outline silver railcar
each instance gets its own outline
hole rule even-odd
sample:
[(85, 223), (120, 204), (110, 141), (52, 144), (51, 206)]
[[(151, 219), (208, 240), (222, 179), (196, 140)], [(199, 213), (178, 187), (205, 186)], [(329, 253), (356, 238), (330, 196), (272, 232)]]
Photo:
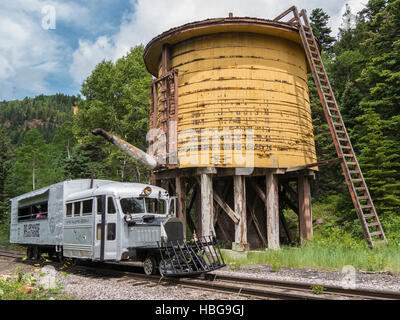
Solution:
[(11, 215), (10, 242), (26, 246), (28, 259), (38, 259), (41, 253), (47, 253), (51, 256), (56, 255), (61, 258), (82, 259), (96, 261), (122, 261), (127, 260), (142, 261), (146, 274), (155, 274), (158, 270), (165, 275), (177, 276), (202, 273), (217, 269), (224, 265), (220, 251), (214, 247), (215, 239), (194, 239), (188, 242), (184, 241), (183, 223), (175, 217), (176, 207), (176, 197), (170, 197), (167, 191), (159, 187), (135, 183), (123, 183), (105, 180), (74, 180), (63, 182), (11, 199)]

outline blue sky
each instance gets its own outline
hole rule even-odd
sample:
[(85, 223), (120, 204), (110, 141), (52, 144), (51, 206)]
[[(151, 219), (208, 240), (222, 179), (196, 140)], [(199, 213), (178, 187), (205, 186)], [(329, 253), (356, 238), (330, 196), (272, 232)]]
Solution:
[(27, 96), (31, 97), (41, 94), (50, 94), (61, 93), (75, 95), (79, 93), (82, 82), (102, 59), (115, 61), (123, 56), (133, 47), (141, 43), (145, 44), (161, 32), (188, 22), (209, 18), (228, 16), (228, 12), (233, 12), (234, 16), (247, 16), (271, 19), (292, 5), (305, 9), (310, 13), (313, 8), (323, 8), (331, 17), (330, 25), (335, 36), (342, 21), (341, 17), (346, 3), (351, 6), (353, 13), (358, 12), (367, 1), (353, 0), (246, 0), (85, 0), (56, 1), (36, 0), (1, 0), (0, 5), (0, 100), (22, 99)]

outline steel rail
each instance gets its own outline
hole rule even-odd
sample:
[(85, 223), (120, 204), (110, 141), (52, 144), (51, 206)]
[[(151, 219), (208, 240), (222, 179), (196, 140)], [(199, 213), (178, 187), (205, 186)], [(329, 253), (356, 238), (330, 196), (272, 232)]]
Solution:
[(340, 286), (328, 285), (323, 285), (315, 283), (300, 282), (280, 280), (276, 280), (264, 279), (249, 277), (227, 275), (210, 273), (203, 275), (203, 278), (210, 281), (220, 280), (221, 281), (229, 281), (246, 284), (252, 284), (271, 285), (279, 287), (292, 288), (290, 289), (312, 290), (313, 286), (319, 285), (323, 287), (323, 292), (326, 293), (338, 294), (360, 298), (377, 299), (400, 300), (400, 293), (388, 290), (382, 290), (349, 288), (345, 288)]
[(24, 257), (25, 254), (20, 252), (12, 251), (8, 250), (0, 249), (0, 256), (12, 258), (20, 258)]

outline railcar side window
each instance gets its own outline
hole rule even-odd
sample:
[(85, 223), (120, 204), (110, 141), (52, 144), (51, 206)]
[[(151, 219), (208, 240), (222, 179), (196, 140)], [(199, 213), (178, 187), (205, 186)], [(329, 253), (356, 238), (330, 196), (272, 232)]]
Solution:
[(29, 206), (19, 208), (18, 211), (18, 221), (34, 220), (39, 219), (44, 219), (48, 218), (48, 202), (43, 202), (41, 203)]
[(115, 206), (113, 200), (113, 198), (112, 197), (108, 197), (107, 202), (107, 213), (110, 214), (115, 214), (116, 212)]
[(30, 220), (32, 217), (31, 211), (31, 207), (27, 207), (23, 208), (19, 208), (18, 211), (18, 221)]
[(91, 215), (93, 210), (93, 200), (86, 200), (82, 202), (82, 213), (84, 216)]
[(100, 215), (101, 215), (103, 210), (102, 207), (103, 207), (102, 198), (103, 197), (99, 196), (97, 198), (97, 214)]
[(109, 240), (111, 241), (116, 239), (116, 224), (114, 223), (108, 223), (107, 226), (107, 240)]
[(66, 206), (66, 215), (67, 217), (71, 217), (72, 215), (72, 203), (68, 203)]
[(74, 205), (74, 216), (79, 216), (80, 214), (81, 202), (75, 202)]
[(101, 240), (101, 224), (97, 224), (96, 232), (97, 236), (97, 240)]

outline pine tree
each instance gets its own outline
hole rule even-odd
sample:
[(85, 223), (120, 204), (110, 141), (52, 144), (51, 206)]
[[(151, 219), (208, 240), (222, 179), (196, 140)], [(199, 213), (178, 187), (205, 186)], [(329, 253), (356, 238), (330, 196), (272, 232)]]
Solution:
[(360, 165), (362, 169), (372, 197), (379, 213), (392, 214), (396, 213), (400, 215), (400, 152), (392, 152), (395, 150), (400, 150), (400, 141), (394, 141), (389, 139), (383, 134), (384, 130), (387, 125), (373, 109), (369, 108), (363, 116), (359, 119), (366, 129), (366, 134), (360, 138), (360, 142), (363, 146), (359, 159)]
[(328, 27), (329, 15), (323, 11), (320, 7), (316, 9), (312, 10), (310, 17), (310, 21), (314, 34), (320, 42), (322, 46), (322, 48), (326, 53), (330, 54), (333, 45), (335, 41), (335, 38), (331, 36), (332, 30)]
[(131, 159), (101, 138), (95, 137), (91, 134), (91, 129), (102, 128), (113, 133), (132, 144), (143, 150), (147, 149), (146, 135), (149, 129), (149, 116), (151, 75), (147, 71), (143, 59), (143, 47), (139, 46), (131, 50), (128, 55), (118, 60), (115, 64), (110, 61), (104, 61), (98, 64), (91, 74), (83, 83), (81, 92), (87, 98), (79, 103), (79, 111), (74, 120), (74, 135), (80, 138), (85, 145), (91, 166), (97, 166), (96, 177), (100, 175), (113, 180), (134, 181), (142, 180), (142, 182), (148, 181), (149, 173), (146, 168)]
[(14, 178), (15, 188), (18, 192), (20, 194), (44, 187), (54, 181), (53, 177), (54, 173), (50, 164), (51, 161), (49, 149), (41, 133), (36, 128), (25, 133), (22, 144), (15, 152), (16, 156), (14, 168)]
[(11, 172), (12, 165), (11, 158), (12, 160), (11, 147), (10, 142), (6, 136), (6, 132), (4, 128), (1, 128), (0, 131), (0, 223), (6, 217), (9, 210), (9, 192), (8, 187), (9, 179)]

